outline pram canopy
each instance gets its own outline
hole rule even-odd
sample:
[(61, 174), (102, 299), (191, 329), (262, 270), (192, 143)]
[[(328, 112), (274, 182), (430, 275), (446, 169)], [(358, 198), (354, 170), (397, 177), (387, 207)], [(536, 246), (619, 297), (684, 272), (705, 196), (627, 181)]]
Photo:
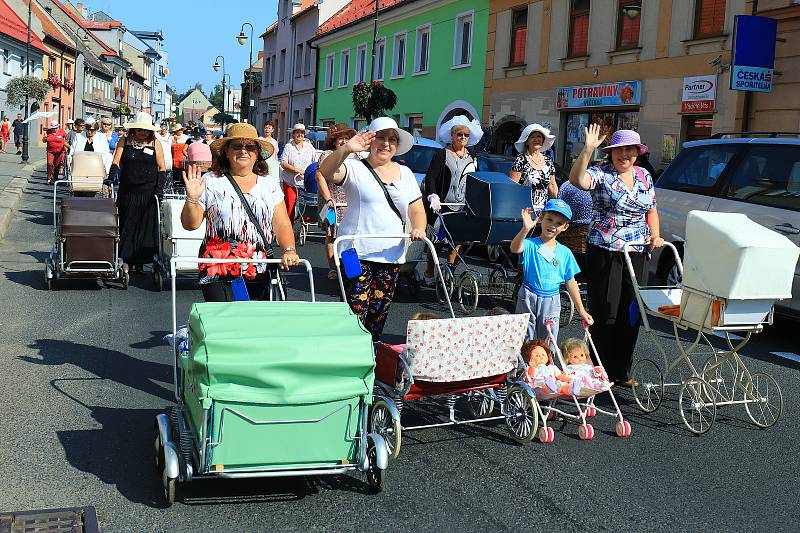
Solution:
[(229, 302), (225, 303), (195, 303), (191, 309), (189, 323), (191, 345), (188, 369), (191, 381), (196, 382), (200, 398), (275, 405), (296, 405), (336, 401), (370, 395), (374, 380), (374, 359), (371, 335), (364, 330), (346, 303), (276, 302)]
[(118, 236), (116, 207), (113, 199), (89, 197), (64, 197), (61, 204), (60, 233), (62, 237), (114, 237)]

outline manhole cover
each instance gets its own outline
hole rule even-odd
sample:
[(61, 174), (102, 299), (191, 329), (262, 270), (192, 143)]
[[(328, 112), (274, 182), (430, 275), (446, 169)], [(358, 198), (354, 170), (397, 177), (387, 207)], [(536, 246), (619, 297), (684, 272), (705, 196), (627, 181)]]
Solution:
[(12, 512), (0, 512), (0, 533), (99, 533), (95, 509), (91, 506), (81, 508), (56, 509)]

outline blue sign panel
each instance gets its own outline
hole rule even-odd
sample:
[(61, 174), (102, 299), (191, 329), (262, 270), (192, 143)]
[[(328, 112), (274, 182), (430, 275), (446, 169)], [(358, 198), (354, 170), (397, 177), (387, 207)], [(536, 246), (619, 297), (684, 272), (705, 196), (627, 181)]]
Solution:
[(736, 15), (735, 19), (731, 77), (731, 89), (748, 91), (767, 92), (772, 91), (772, 85), (777, 27), (777, 20), (765, 17), (744, 15)]
[(581, 86), (560, 87), (557, 92), (557, 98), (556, 105), (557, 109), (569, 109), (593, 107), (628, 106), (641, 104), (641, 86), (639, 81), (623, 81)]

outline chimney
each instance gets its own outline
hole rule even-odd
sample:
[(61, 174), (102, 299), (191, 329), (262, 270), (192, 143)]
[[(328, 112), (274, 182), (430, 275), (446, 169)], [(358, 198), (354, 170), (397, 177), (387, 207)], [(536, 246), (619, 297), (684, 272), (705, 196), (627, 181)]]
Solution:
[(81, 18), (85, 18), (86, 16), (86, 11), (84, 6), (82, 2), (78, 2), (76, 5), (76, 9), (78, 13)]

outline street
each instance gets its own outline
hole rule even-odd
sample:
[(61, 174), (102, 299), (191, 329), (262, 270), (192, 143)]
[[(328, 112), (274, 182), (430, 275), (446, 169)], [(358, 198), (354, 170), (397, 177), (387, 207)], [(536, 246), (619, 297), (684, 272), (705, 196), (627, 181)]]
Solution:
[[(615, 437), (613, 418), (599, 417), (593, 421), (597, 433), (593, 441), (579, 441), (575, 423), (556, 423), (555, 443), (520, 446), (509, 437), (503, 422), (404, 433), (401, 457), (386, 470), (386, 491), (371, 496), (363, 475), (256, 480), (200, 481), (181, 486), (176, 506), (164, 508), (161, 482), (153, 466), (153, 422), (155, 415), (174, 402), (170, 351), (161, 339), (171, 328), (170, 292), (155, 292), (150, 274), (133, 278), (127, 291), (93, 282), (64, 281), (56, 292), (44, 289), (43, 262), (52, 244), (52, 193), (42, 172), (35, 173), (0, 246), (0, 328), (0, 366), (5, 377), (0, 396), (5, 412), (0, 428), (0, 464), (4, 465), (0, 510), (95, 506), (103, 531), (599, 531), (797, 531), (800, 478), (796, 449), (800, 363), (770, 353), (798, 351), (797, 324), (780, 318), (742, 351), (750, 370), (770, 372), (783, 389), (784, 413), (775, 427), (762, 431), (751, 424), (742, 406), (719, 407), (715, 426), (703, 437), (690, 434), (680, 420), (674, 392), (652, 416), (640, 413), (627, 390), (617, 396), (634, 429), (629, 439)], [(445, 315), (432, 290), (424, 289), (418, 302), (402, 293), (390, 312), (384, 339), (400, 343), (409, 316), (420, 309)], [(299, 250), (314, 266), (319, 299), (338, 300), (338, 285), (326, 279), (324, 248), (316, 238)], [(179, 324), (185, 321), (190, 303), (202, 300), (191, 276), (178, 281)], [(403, 411), (407, 422), (446, 413), (438, 402), (420, 401)], [(288, 277), (290, 299), (309, 298), (300, 268)], [(660, 359), (643, 332), (635, 356)], [(666, 348), (674, 351), (671, 330), (660, 324)], [(575, 321), (561, 332), (562, 338), (581, 335)], [(477, 314), (484, 314), (489, 302), (482, 299)]]

